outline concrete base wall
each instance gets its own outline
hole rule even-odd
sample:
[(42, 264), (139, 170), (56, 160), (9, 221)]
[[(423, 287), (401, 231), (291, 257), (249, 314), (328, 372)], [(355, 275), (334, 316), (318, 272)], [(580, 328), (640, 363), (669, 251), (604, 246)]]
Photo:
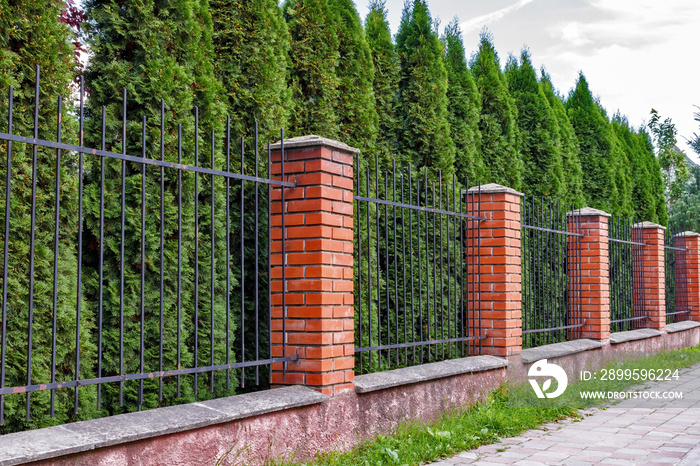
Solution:
[[(292, 387), (200, 403), (117, 416), (0, 437), (0, 464), (18, 464), (32, 462), (43, 465), (154, 465), (158, 464), (191, 465), (214, 464), (230, 450), (227, 459), (220, 464), (261, 464), (271, 458), (293, 458), (303, 460), (313, 457), (317, 451), (347, 450), (362, 441), (393, 430), (401, 423), (411, 419), (427, 422), (452, 409), (465, 407), (484, 398), (507, 380), (524, 381), (533, 358), (543, 356), (565, 368), (571, 380), (576, 380), (580, 371), (597, 369), (616, 359), (649, 355), (653, 353), (697, 345), (700, 341), (700, 327), (687, 327), (653, 335), (629, 332), (616, 338), (616, 344), (587, 341), (572, 342), (524, 351), (522, 357), (510, 362), (490, 356), (482, 356), (415, 367), (358, 377), (357, 391), (330, 398), (304, 387)], [(229, 417), (200, 421), (191, 413), (197, 410), (227, 412)], [(158, 434), (145, 432), (147, 422), (166, 424)], [(53, 445), (63, 436), (68, 446)], [(91, 435), (90, 443), (79, 439)]]

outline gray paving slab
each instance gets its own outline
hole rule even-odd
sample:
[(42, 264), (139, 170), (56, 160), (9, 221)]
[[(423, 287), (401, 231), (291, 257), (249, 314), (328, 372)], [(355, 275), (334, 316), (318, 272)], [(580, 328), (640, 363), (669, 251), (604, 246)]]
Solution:
[(437, 464), (475, 464), (481, 466), (508, 464), (527, 466), (558, 464), (587, 466), (592, 465), (665, 465), (700, 466), (700, 364), (680, 371), (681, 380), (649, 383), (645, 385), (647, 391), (683, 391), (683, 400), (669, 400), (662, 403), (651, 403), (638, 400), (626, 400), (606, 408), (592, 408), (581, 412), (582, 418), (575, 423), (569, 420), (554, 422), (511, 438), (503, 438), (499, 444), (484, 446), (455, 456), (456, 461), (448, 463), (444, 460)]

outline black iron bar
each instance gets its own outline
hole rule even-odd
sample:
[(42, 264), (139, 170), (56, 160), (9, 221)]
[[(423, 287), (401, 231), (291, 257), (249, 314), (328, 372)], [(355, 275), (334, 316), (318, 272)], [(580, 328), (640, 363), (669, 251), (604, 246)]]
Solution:
[[(98, 281), (99, 279), (98, 288), (98, 349), (98, 378), (102, 377), (102, 356), (103, 314), (104, 262), (104, 205), (105, 183), (105, 158), (100, 158), (100, 219), (99, 236)], [(102, 105), (101, 132), (101, 149), (104, 150), (106, 142), (106, 108)], [(97, 385), (97, 409), (101, 410), (101, 384)]]
[[(76, 380), (80, 380), (80, 350), (81, 346), (80, 338), (82, 302), (82, 280), (83, 220), (83, 154), (80, 152), (78, 163), (78, 181), (79, 185), (78, 198), (78, 241), (77, 262), (76, 321), (75, 346), (75, 376)], [(79, 143), (80, 147), (84, 147), (84, 77), (80, 75), (79, 82)], [(74, 393), (74, 414), (78, 414), (79, 406), (79, 391), (77, 386)]]
[[(35, 237), (36, 215), (36, 196), (37, 174), (37, 146), (33, 144), (32, 157), (32, 184), (31, 215), (29, 263), (29, 291), (28, 314), (28, 329), (27, 334), (28, 338), (27, 351), (27, 385), (31, 385), (32, 373), (33, 325), (34, 295), (34, 277), (35, 255)], [(34, 117), (34, 137), (38, 139), (39, 95), (40, 69), (37, 64), (36, 69), (35, 94)], [(30, 412), (31, 396), (27, 392), (26, 401), (26, 420), (30, 422)]]
[[(259, 336), (260, 332), (259, 317), (259, 183), (254, 183), (254, 190), (255, 207), (254, 214), (254, 227), (255, 231), (254, 242), (254, 257), (255, 263), (254, 267), (255, 273), (255, 286), (254, 290), (255, 298), (254, 310), (255, 314), (255, 360), (259, 359)], [(255, 178), (259, 177), (259, 152), (258, 129), (258, 123), (256, 119), (255, 123), (254, 136)], [(259, 386), (259, 366), (255, 366), (255, 383)], [(213, 216), (212, 221), (213, 224)]]
[[(139, 365), (141, 374), (145, 371), (144, 357), (145, 349), (145, 287), (146, 251), (146, 237), (145, 233), (146, 217), (146, 166), (144, 163), (141, 167), (141, 234), (140, 243), (141, 249), (140, 272), (140, 353)], [(141, 141), (142, 147), (142, 158), (146, 159), (146, 131), (147, 123), (145, 115), (142, 119), (142, 137)], [(143, 400), (143, 380), (139, 380), (138, 401), (138, 411), (141, 411)]]
[[(230, 276), (231, 262), (230, 227), (230, 178), (226, 178), (225, 184), (226, 188), (225, 194), (226, 198), (225, 208), (226, 212), (226, 291), (225, 299), (226, 305), (226, 364), (230, 364), (230, 348), (231, 344), (230, 339), (230, 295)], [(225, 149), (226, 171), (230, 173), (230, 149), (231, 145), (230, 128), (230, 116), (227, 114), (226, 123), (226, 134)], [(270, 192), (271, 186), (268, 184), (268, 228), (272, 228), (269, 220), (270, 208)], [(230, 370), (226, 370), (226, 390), (230, 390)], [(268, 256), (268, 277), (270, 277), (270, 253)], [(270, 162), (268, 156), (268, 176), (271, 176), (270, 169)]]
[[(178, 170), (177, 198), (178, 212), (178, 244), (177, 249), (178, 253), (177, 264), (177, 327), (176, 331), (177, 339), (177, 367), (181, 368), (181, 321), (182, 299), (182, 170)], [(178, 163), (182, 163), (182, 125), (178, 123)], [(176, 397), (180, 398), (181, 382), (181, 377), (177, 374), (176, 385)]]
[(417, 342), (410, 342), (387, 345), (368, 347), (355, 348), (355, 353), (367, 351), (386, 350), (404, 348), (419, 346), (425, 346), (442, 344), (460, 342), (481, 340), (487, 337), (485, 335), (476, 336), (464, 337), (445, 339), (429, 340)]
[[(406, 231), (405, 226), (405, 209), (401, 208), (401, 229), (402, 251), (402, 271), (403, 293), (403, 302), (404, 316), (403, 320), (404, 326), (403, 342), (408, 342), (408, 328), (407, 324), (408, 318), (407, 308), (406, 263), (406, 248), (405, 235)], [(404, 202), (404, 174), (400, 173), (400, 183), (401, 201)], [(408, 366), (408, 349), (404, 353), (404, 364)]]
[[(399, 343), (399, 329), (400, 325), (399, 320), (398, 287), (398, 269), (397, 244), (397, 226), (396, 205), (393, 208), (393, 251), (394, 273), (394, 300), (395, 322), (395, 339), (396, 343)], [(392, 162), (392, 183), (393, 199), (396, 203), (396, 174), (395, 159)], [(395, 355), (396, 357), (396, 364), (399, 365), (399, 351), (397, 350)]]
[[(199, 345), (198, 335), (199, 333), (199, 238), (199, 173), (195, 171), (194, 176), (195, 187), (194, 192), (195, 209), (194, 218), (194, 231), (195, 235), (194, 242), (194, 323), (194, 356), (194, 366), (196, 369), (199, 365), (198, 355)], [(194, 139), (195, 146), (194, 151), (194, 164), (196, 168), (199, 164), (199, 108), (195, 106), (195, 116)], [(198, 397), (198, 373), (194, 373), (194, 395)]]
[[(5, 387), (6, 356), (7, 322), (8, 271), (9, 257), (9, 237), (11, 205), (11, 186), (12, 164), (12, 141), (7, 141), (6, 177), (5, 196), (5, 225), (3, 238), (4, 242), (3, 267), (3, 289), (2, 312), (2, 326), (0, 364), (0, 390)], [(9, 86), (8, 94), (8, 133), (12, 135), (13, 125), (13, 105), (14, 99), (13, 86)], [(0, 394), (0, 426), (4, 426), (4, 396)]]
[[(210, 324), (210, 365), (215, 366), (215, 285), (216, 260), (215, 240), (216, 236), (215, 229), (216, 210), (215, 191), (215, 176), (211, 175), (210, 200), (210, 219), (211, 223), (210, 228)], [(210, 156), (211, 157), (210, 164), (212, 169), (215, 169), (215, 133), (212, 129), (211, 133), (210, 148), (211, 149)], [(213, 371), (210, 374), (210, 393), (214, 394), (215, 379), (215, 375)]]
[[(57, 324), (58, 306), (58, 266), (59, 244), (60, 213), (61, 177), (61, 152), (59, 148), (56, 152), (56, 177), (55, 200), (54, 250), (53, 277), (53, 297), (52, 334), (52, 351), (51, 374), (51, 382), (56, 382), (56, 363)], [(62, 112), (62, 96), (59, 96), (57, 106), (57, 141), (61, 142)], [(53, 418), (55, 414), (55, 391), (52, 390), (50, 397), (50, 414)]]
[[(244, 204), (245, 192), (245, 182), (241, 179), (240, 208), (240, 252), (241, 256), (240, 263), (240, 277), (241, 297), (240, 324), (241, 346), (241, 361), (244, 362), (246, 357), (245, 352), (245, 250), (244, 246), (245, 242), (245, 221), (244, 216), (245, 208)], [(245, 140), (242, 136), (240, 142), (241, 166), (241, 173), (245, 173)], [(245, 388), (245, 371), (242, 367), (241, 374), (241, 387)], [(284, 202), (282, 205), (282, 212), (284, 212)], [(284, 280), (283, 281), (283, 287), (287, 286)], [(284, 240), (284, 230), (282, 230), (283, 234), (283, 242)], [(283, 318), (283, 326), (284, 324), (284, 316)]]
[[(416, 322), (415, 317), (414, 294), (414, 277), (413, 238), (413, 225), (412, 210), (408, 209), (409, 239), (410, 272), (410, 298), (411, 306), (410, 305), (411, 312), (411, 341), (416, 342), (416, 334), (415, 330)], [(412, 202), (412, 174), (411, 165), (409, 162), (407, 175), (408, 181), (408, 198), (409, 202)], [(413, 351), (412, 363), (416, 364), (416, 352), (414, 346)]]
[[(120, 322), (119, 329), (120, 333), (119, 350), (119, 373), (121, 376), (124, 372), (124, 296), (125, 280), (124, 276), (125, 256), (125, 216), (126, 194), (126, 173), (127, 167), (125, 159), (122, 159), (121, 170), (121, 225), (120, 258), (119, 268), (120, 272)], [(122, 88), (122, 153), (126, 154), (127, 147), (126, 136), (127, 114), (127, 93), (126, 88)], [(123, 381), (120, 381), (119, 394), (119, 406), (123, 407)]]
[[(160, 192), (160, 262), (159, 260), (160, 270), (159, 320), (159, 371), (163, 372), (164, 318), (164, 288), (165, 284), (164, 269), (164, 242), (165, 220), (165, 169), (161, 165), (160, 176), (161, 187)], [(160, 142), (160, 157), (161, 161), (165, 161), (165, 143), (164, 139), (165, 131), (165, 104), (163, 99), (161, 99)], [(163, 383), (161, 378), (159, 381), (159, 401), (163, 400)]]

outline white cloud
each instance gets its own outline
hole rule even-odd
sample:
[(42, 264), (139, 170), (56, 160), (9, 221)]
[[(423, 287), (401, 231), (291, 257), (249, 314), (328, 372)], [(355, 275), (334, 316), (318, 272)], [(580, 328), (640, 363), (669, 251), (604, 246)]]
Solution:
[(485, 25), (499, 20), (511, 13), (534, 1), (535, 0), (521, 0), (509, 6), (493, 12), (473, 18), (460, 24), (462, 31), (466, 31), (474, 29), (479, 29)]

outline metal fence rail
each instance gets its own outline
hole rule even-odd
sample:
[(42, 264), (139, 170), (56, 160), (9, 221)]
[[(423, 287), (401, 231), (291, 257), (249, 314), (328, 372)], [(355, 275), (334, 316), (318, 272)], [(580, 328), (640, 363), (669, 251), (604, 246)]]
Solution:
[[(290, 187), (294, 184), (263, 177), (259, 163), (257, 127), (253, 143), (255, 158), (245, 157), (243, 138), (237, 158), (227, 119), (225, 137), (200, 133), (198, 112), (195, 108), (193, 134), (183, 135), (182, 126), (168, 123), (165, 103), (161, 101), (160, 120), (154, 124), (142, 119), (140, 135), (128, 132), (127, 95), (124, 89), (120, 134), (109, 132), (119, 124), (108, 120), (104, 109), (90, 121), (84, 115), (84, 84), (80, 79), (79, 104), (75, 117), (78, 132), (73, 145), (63, 142), (67, 114), (59, 97), (55, 115), (41, 119), (53, 119), (56, 138), (50, 141), (50, 131), (40, 130), (40, 73), (37, 67), (32, 136), (13, 132), (13, 88), (9, 89), (7, 132), (0, 132), (6, 159), (3, 193), (5, 206), (3, 215), (2, 324), (0, 364), (0, 424), (5, 423), (6, 405), (10, 401), (14, 418), (20, 410), (16, 397), (24, 397), (27, 422), (34, 412), (53, 417), (55, 395), (72, 389), (74, 413), (78, 413), (82, 390), (95, 390), (99, 410), (108, 387), (111, 401), (121, 406), (127, 401), (141, 410), (145, 397), (162, 404), (165, 378), (169, 393), (178, 398), (188, 385), (187, 392), (229, 390), (233, 368), (242, 385), (247, 380), (258, 382), (258, 367), (293, 360), (297, 357), (271, 358), (269, 350), (269, 283), (260, 280), (259, 268), (269, 267), (268, 237), (270, 190), (272, 186)], [(76, 248), (66, 252), (64, 222), (74, 215)], [(84, 146), (84, 126), (102, 129), (91, 138), (102, 141), (99, 148)], [(68, 278), (60, 273), (66, 253), (75, 256), (74, 270)], [(32, 217), (26, 238), (17, 236), (24, 215)], [(27, 299), (13, 299), (12, 292), (27, 283)], [(31, 183), (32, 197), (23, 199), (16, 190)], [(58, 286), (74, 283), (73, 302)], [(61, 300), (67, 300), (72, 316), (63, 317)], [(66, 190), (66, 177), (74, 180), (78, 190)], [(57, 360), (57, 348), (74, 356)], [(88, 233), (90, 221), (99, 225), (99, 232)], [(63, 212), (70, 203), (78, 204), (75, 212)], [(45, 306), (44, 297), (53, 293), (53, 304)], [(27, 259), (26, 272), (14, 265)], [(255, 339), (246, 340), (247, 332), (255, 332)], [(208, 380), (197, 380), (199, 374), (208, 374)], [(140, 156), (127, 153), (140, 147)], [(51, 221), (41, 218), (50, 209)], [(49, 390), (50, 403), (41, 395)], [(256, 375), (244, 373), (249, 366)], [(265, 175), (269, 174), (269, 153)], [(44, 176), (53, 171), (53, 179)]]
[(687, 266), (687, 255), (685, 246), (681, 246), (684, 233), (679, 233), (668, 227), (665, 232), (664, 257), (665, 255), (665, 296), (667, 323), (673, 323), (687, 319), (690, 311), (689, 306), (688, 290), (687, 286), (679, 285), (686, 283)]
[(529, 203), (524, 199), (522, 213), (522, 307), (523, 347), (527, 348), (580, 338), (581, 328), (585, 324), (581, 312), (581, 257), (578, 245), (581, 235), (580, 216), (566, 216), (572, 210), (571, 206), (550, 200), (546, 204), (544, 199), (536, 200), (533, 196)]
[(645, 292), (644, 287), (638, 285), (644, 283), (643, 252), (644, 243), (641, 228), (635, 228), (633, 220), (620, 216), (611, 216), (609, 226), (609, 270), (611, 321), (611, 332), (619, 332), (644, 327), (649, 314), (645, 308)]
[(469, 211), (460, 193), (461, 188), (453, 175), (450, 183), (444, 183), (440, 172), (435, 180), (426, 173), (414, 174), (409, 163), (406, 172), (397, 173), (395, 163), (391, 172), (380, 172), (378, 158), (373, 172), (367, 166), (362, 174), (359, 156), (356, 167), (355, 223), (356, 371), (364, 373), (462, 356), (478, 350), (482, 336), (476, 333), (480, 325), (480, 315), (477, 304), (480, 298), (479, 288), (468, 270), (468, 260), (478, 261), (477, 246), (466, 246), (469, 238), (478, 238), (480, 215), (474, 206)]

